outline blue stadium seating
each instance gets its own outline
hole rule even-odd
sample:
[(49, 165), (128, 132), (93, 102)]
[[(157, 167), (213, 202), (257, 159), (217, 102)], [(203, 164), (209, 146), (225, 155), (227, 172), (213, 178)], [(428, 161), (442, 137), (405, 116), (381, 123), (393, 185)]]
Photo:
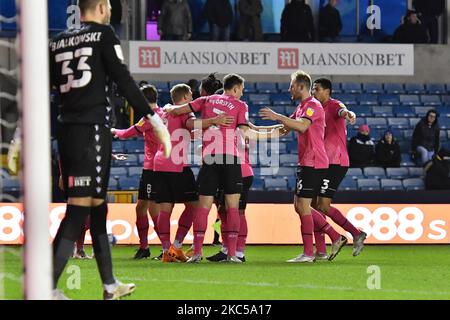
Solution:
[(115, 140), (112, 143), (112, 152), (115, 153), (123, 153), (125, 152), (124, 143), (123, 141)]
[(422, 179), (416, 178), (413, 178), (409, 179), (404, 179), (403, 181), (403, 185), (406, 190), (423, 190), (424, 188), (424, 183)]
[(445, 94), (446, 91), (445, 88), (444, 84), (427, 84), (426, 87), (428, 93), (431, 94)]
[(403, 130), (403, 134), (404, 138), (405, 139), (409, 141), (411, 140), (413, 132), (413, 129), (406, 129), (408, 130)]
[(351, 94), (358, 93), (362, 93), (362, 91), (361, 84), (352, 82), (345, 82), (340, 84), (343, 92), (346, 93), (353, 93)]
[(374, 94), (362, 94), (357, 97), (357, 101), (358, 101), (360, 105), (378, 105), (378, 95)]
[(118, 180), (116, 178), (110, 177), (108, 183), (108, 190), (115, 191), (119, 189), (118, 186)]
[(361, 168), (349, 168), (346, 174), (346, 177), (350, 177), (351, 179), (355, 179), (364, 178), (364, 175)]
[(366, 83), (364, 84), (363, 85), (363, 90), (365, 93), (374, 94), (381, 94), (385, 92), (381, 83)]
[(423, 177), (424, 175), (424, 171), (422, 167), (409, 167), (411, 168), (407, 168), (409, 172), (409, 177), (413, 178), (414, 177)]
[(250, 190), (255, 191), (263, 191), (264, 189), (264, 181), (260, 179), (255, 176), (251, 187)]
[(120, 179), (118, 178), (123, 177), (127, 176), (127, 169), (124, 167), (111, 167), (110, 174), (110, 176), (116, 179)]
[(20, 180), (17, 178), (7, 178), (2, 180), (3, 186), (3, 190), (1, 191), (8, 192), (13, 192), (20, 191)]
[(354, 106), (356, 107), (352, 108), (352, 111), (356, 113), (357, 117), (368, 117), (373, 116), (372, 107), (370, 106), (362, 106), (358, 105), (360, 106)]
[(283, 93), (275, 93), (277, 94), (272, 94), (270, 95), (270, 99), (274, 105), (290, 105), (292, 104), (291, 97), (290, 98), (289, 94)]
[(286, 190), (287, 188), (287, 181), (283, 178), (266, 178), (268, 179), (264, 179), (265, 190), (266, 189), (270, 191), (271, 190)]
[(356, 105), (357, 103), (356, 95), (354, 94), (342, 93), (344, 94), (335, 94), (334, 97), (335, 99), (339, 100), (345, 104), (346, 105)]
[(415, 112), (417, 117), (424, 117), (429, 110), (433, 109), (434, 108), (427, 106), (417, 106), (415, 107), (414, 108)]
[(358, 188), (359, 190), (364, 191), (379, 190), (380, 188), (380, 183), (378, 179), (359, 179), (357, 180)]
[(125, 147), (125, 151), (128, 153), (143, 153), (144, 151), (144, 141), (140, 139), (138, 140), (126, 140), (124, 143)]
[(400, 103), (400, 100), (398, 95), (394, 94), (387, 94), (383, 95), (380, 95), (379, 97), (379, 101), (381, 105), (392, 105), (392, 106), (401, 104)]
[(144, 164), (145, 156), (144, 154), (139, 154), (138, 157), (138, 164), (142, 166)]
[(139, 187), (139, 178), (138, 176), (135, 176), (131, 177), (124, 177), (122, 178), (118, 181), (119, 185), (119, 190), (137, 190)]
[(414, 167), (415, 165), (415, 164), (411, 159), (411, 155), (408, 153), (402, 153), (401, 156), (401, 166), (404, 167)]
[(401, 129), (408, 128), (410, 127), (409, 122), (407, 118), (388, 118), (387, 121), (389, 127), (394, 128)]
[(278, 82), (277, 84), (279, 92), (282, 93), (288, 93), (290, 88), (290, 83), (288, 82)]
[(387, 122), (385, 118), (366, 118), (366, 124), (372, 129), (387, 129)]
[(170, 89), (169, 85), (167, 81), (151, 81), (150, 84), (154, 85), (157, 89), (158, 92), (169, 92), (170, 90)]
[(450, 118), (448, 117), (442, 117), (440, 118), (439, 119), (439, 125), (441, 129), (450, 129)]
[(296, 188), (296, 177), (294, 176), (292, 176), (287, 178), (288, 189), (291, 190), (295, 190)]
[(421, 119), (419, 118), (410, 118), (408, 119), (409, 121), (411, 130), (412, 128), (413, 130), (416, 125)]
[(421, 105), (420, 100), (418, 95), (401, 95), (399, 96), (400, 100), (400, 103), (403, 105)]
[(287, 134), (287, 135), (280, 138), (280, 141), (287, 142), (296, 140), (295, 133), (292, 131)]
[(259, 93), (277, 93), (278, 91), (278, 87), (277, 89), (276, 83), (270, 82), (257, 82), (256, 84), (256, 88)]
[(282, 105), (277, 105), (269, 107), (275, 112), (285, 115), (286, 113), (286, 107)]
[(415, 117), (416, 115), (416, 114), (413, 108), (409, 106), (395, 106), (393, 109), (393, 110), (397, 117)]
[(350, 177), (346, 176), (342, 181), (339, 187), (339, 190), (344, 190), (348, 191), (350, 190), (354, 191), (358, 190), (357, 181), (354, 179)]
[(245, 92), (247, 94), (257, 93), (256, 86), (255, 88), (255, 83), (253, 82), (247, 82), (246, 80), (245, 85), (244, 93)]
[(143, 168), (139, 166), (135, 167), (129, 167), (128, 170), (128, 174), (130, 177), (137, 176), (141, 176)]
[(386, 83), (385, 85), (384, 83), (384, 88), (387, 94), (401, 94), (405, 93), (405, 91), (403, 87), (403, 84), (395, 83)]
[(270, 94), (250, 94), (249, 97), (249, 101), (253, 103), (255, 105), (260, 105), (269, 106), (270, 104)]
[(428, 106), (440, 106), (442, 103), (440, 97), (437, 95), (422, 95), (421, 94), (420, 99), (423, 105)]
[(129, 157), (125, 160), (114, 160), (113, 162), (113, 166), (122, 167), (138, 166), (138, 158), (137, 154), (128, 154), (127, 157)]
[(423, 84), (411, 83), (406, 83), (405, 86), (406, 92), (409, 94), (420, 94), (427, 93)]
[(363, 168), (364, 177), (371, 179), (373, 178), (378, 179), (384, 178), (386, 175), (384, 168), (378, 167), (367, 167)]
[(280, 162), (282, 166), (287, 166), (296, 167), (298, 163), (298, 156), (295, 154), (281, 154), (280, 157)]
[(374, 106), (373, 108), (372, 106), (372, 111), (375, 117), (393, 117), (393, 107), (391, 106)]
[(384, 190), (403, 190), (404, 188), (401, 180), (391, 179), (381, 179), (381, 189)]
[(404, 179), (408, 177), (409, 176), (409, 172), (408, 168), (404, 168), (401, 167), (397, 168), (386, 168), (386, 176), (391, 179)]
[(439, 113), (440, 117), (450, 117), (450, 107), (448, 106), (440, 105), (442, 106), (436, 106), (435, 108), (438, 113)]
[(400, 148), (400, 152), (403, 153), (408, 153), (410, 151), (411, 147), (411, 142), (409, 141), (398, 141), (398, 143)]
[(287, 179), (290, 177), (296, 177), (296, 170), (298, 170), (294, 167), (280, 167), (278, 168), (273, 170), (273, 175), (278, 177), (282, 177)]

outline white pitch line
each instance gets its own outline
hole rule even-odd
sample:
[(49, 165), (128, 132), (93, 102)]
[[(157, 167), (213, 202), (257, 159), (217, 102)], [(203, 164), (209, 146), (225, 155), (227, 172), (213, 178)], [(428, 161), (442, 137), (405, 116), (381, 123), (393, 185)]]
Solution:
[(413, 294), (436, 295), (446, 295), (450, 296), (450, 292), (442, 292), (406, 290), (390, 289), (380, 289), (374, 290), (352, 287), (328, 286), (320, 286), (309, 284), (280, 285), (279, 283), (261, 282), (230, 282), (203, 280), (196, 280), (182, 279), (178, 280), (170, 279), (160, 279), (152, 278), (148, 279), (142, 278), (129, 278), (123, 277), (123, 280), (131, 281), (154, 282), (178, 282), (192, 284), (222, 285), (242, 286), (257, 287), (268, 287), (281, 288), (302, 289), (324, 290), (345, 291), (351, 291), (381, 293), (398, 293)]

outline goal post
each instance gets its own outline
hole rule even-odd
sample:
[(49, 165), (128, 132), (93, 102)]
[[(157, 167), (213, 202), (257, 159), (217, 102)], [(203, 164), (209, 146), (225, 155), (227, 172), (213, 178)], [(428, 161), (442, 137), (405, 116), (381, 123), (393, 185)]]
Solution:
[(52, 286), (52, 260), (48, 219), (50, 201), (51, 197), (50, 120), (48, 32), (48, 8), (47, 0), (18, 0), (20, 33), (18, 34), (19, 42), (20, 80), (19, 105), (21, 116), (22, 138), (23, 191), (24, 209), (24, 234), (25, 238), (24, 255), (25, 276), (24, 283), (25, 299), (34, 300), (50, 299)]

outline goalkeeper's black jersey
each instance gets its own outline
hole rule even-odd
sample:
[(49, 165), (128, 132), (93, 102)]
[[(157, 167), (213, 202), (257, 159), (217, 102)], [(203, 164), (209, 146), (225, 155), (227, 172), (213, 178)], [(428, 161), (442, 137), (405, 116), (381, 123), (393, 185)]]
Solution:
[(80, 29), (72, 29), (64, 31), (50, 41), (50, 71), (51, 83), (59, 91), (61, 106), (59, 121), (66, 123), (101, 124), (109, 124), (111, 109), (107, 97), (108, 83), (113, 80), (118, 86), (120, 91), (133, 107), (140, 113), (151, 113), (148, 103), (141, 93), (125, 65), (120, 43), (111, 26), (91, 22), (87, 22), (82, 24)]

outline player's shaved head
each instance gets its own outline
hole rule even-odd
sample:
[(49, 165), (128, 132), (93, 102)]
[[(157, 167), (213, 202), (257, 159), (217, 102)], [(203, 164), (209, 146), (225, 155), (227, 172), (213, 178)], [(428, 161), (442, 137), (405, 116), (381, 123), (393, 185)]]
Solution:
[(109, 1), (110, 0), (78, 0), (78, 5), (82, 14), (86, 13), (87, 11), (91, 11), (95, 10), (96, 6), (99, 4), (103, 4), (107, 5)]

